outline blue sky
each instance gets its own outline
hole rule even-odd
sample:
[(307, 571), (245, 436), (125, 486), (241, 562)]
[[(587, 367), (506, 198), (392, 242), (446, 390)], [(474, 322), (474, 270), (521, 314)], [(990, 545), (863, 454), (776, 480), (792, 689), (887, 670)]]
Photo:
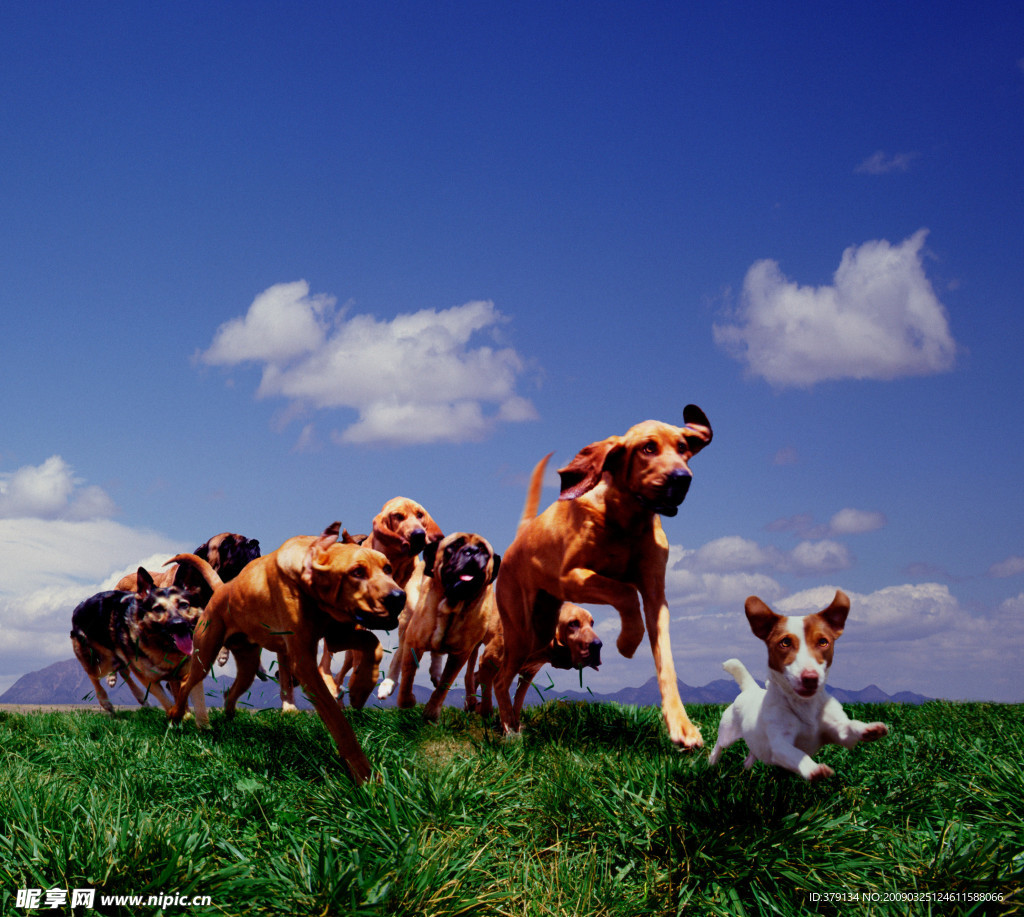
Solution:
[[(665, 524), (674, 551), (668, 579), (677, 670), (690, 685), (721, 677), (720, 661), (737, 655), (759, 673), (765, 652), (748, 630), (741, 607), (751, 592), (789, 613), (822, 607), (840, 587), (854, 599), (831, 682), (958, 698), (1024, 701), (1024, 558), (1020, 342), (1024, 333), (1024, 20), (1016, 3), (791, 4), (575, 3), (150, 3), (97, 5), (14, 2), (0, 7), (0, 257), (4, 414), (0, 444), (0, 690), (24, 673), (72, 656), (67, 635), (73, 605), (131, 569), (230, 530), (258, 538), (266, 551), (335, 520), (363, 532), (385, 500), (400, 494), (422, 501), (445, 531), (479, 531), (501, 552), (514, 534), (530, 469), (549, 450), (564, 464), (582, 447), (650, 417), (680, 423), (685, 403), (699, 403), (715, 429), (714, 444), (694, 460), (695, 482), (679, 515)], [(629, 662), (612, 653), (583, 683), (597, 693), (646, 682), (654, 669), (645, 647)], [(594, 609), (606, 637), (618, 632), (614, 611)]]

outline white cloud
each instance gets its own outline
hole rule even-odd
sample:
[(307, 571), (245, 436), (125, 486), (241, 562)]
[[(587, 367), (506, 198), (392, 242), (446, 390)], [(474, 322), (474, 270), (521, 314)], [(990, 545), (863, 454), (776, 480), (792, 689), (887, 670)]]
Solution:
[(836, 513), (830, 520), (829, 529), (830, 533), (836, 535), (863, 534), (881, 529), (886, 525), (887, 519), (883, 513), (875, 511), (867, 511), (850, 508), (845, 508)]
[(726, 536), (707, 543), (695, 551), (676, 549), (674, 553), (670, 552), (670, 568), (681, 576), (685, 570), (695, 574), (716, 574), (747, 573), (766, 568), (776, 573), (788, 573), (802, 576), (832, 573), (853, 566), (853, 556), (845, 546), (827, 539), (802, 541), (789, 552), (770, 546), (762, 546), (751, 540), (736, 536)]
[(946, 312), (925, 275), (920, 254), (928, 231), (923, 229), (897, 246), (881, 239), (846, 249), (831, 286), (805, 287), (787, 279), (773, 260), (755, 262), (746, 275), (737, 324), (713, 325), (714, 341), (747, 367), (750, 374), (760, 376), (776, 387), (808, 387), (825, 380), (847, 378), (889, 380), (905, 376), (924, 375), (947, 371), (954, 365), (956, 345), (949, 330)]
[(855, 169), (855, 173), (877, 175), (888, 174), (894, 172), (906, 172), (913, 160), (917, 158), (918, 153), (898, 153), (891, 156), (880, 150), (876, 152), (860, 163)]
[(1013, 576), (1024, 572), (1024, 557), (1020, 556), (1011, 556), (1002, 561), (992, 565), (989, 570), (989, 575), (993, 577), (1002, 578)]
[[(210, 348), (198, 356), (205, 363), (231, 366), (249, 361), (264, 364), (257, 396), (287, 398), (295, 410), (353, 409), (359, 414), (354, 424), (332, 436), (338, 442), (409, 444), (442, 441), (459, 442), (484, 438), (498, 422), (519, 422), (537, 418), (533, 405), (515, 391), (525, 363), (513, 348), (498, 346), (498, 328), (508, 320), (490, 302), (476, 301), (440, 311), (425, 309), (383, 322), (369, 315), (334, 315), (334, 299), (309, 296), (309, 286), (303, 281), (272, 287), (256, 298), (246, 316), (221, 325)], [(302, 434), (304, 443), (310, 435), (307, 427)]]
[(74, 476), (73, 470), (60, 456), (54, 455), (38, 466), (24, 466), (10, 473), (0, 473), (0, 518), (27, 518), (83, 520), (108, 517), (116, 511), (113, 501), (102, 489), (94, 485), (82, 487), (82, 481)]
[(179, 544), (157, 533), (134, 529), (111, 520), (76, 521), (17, 518), (0, 521), (0, 683), (73, 656), (69, 636), (72, 612), (77, 604), (94, 593), (113, 588), (120, 577), (141, 565), (154, 570), (175, 553), (195, 546)]

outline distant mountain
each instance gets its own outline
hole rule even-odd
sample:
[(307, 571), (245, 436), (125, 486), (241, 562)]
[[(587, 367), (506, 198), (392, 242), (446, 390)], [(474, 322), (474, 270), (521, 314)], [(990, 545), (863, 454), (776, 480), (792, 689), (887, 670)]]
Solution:
[[(93, 686), (76, 658), (22, 676), (0, 698), (0, 704), (96, 704)], [(550, 699), (593, 702), (612, 702), (624, 705), (657, 706), (661, 701), (656, 678), (652, 677), (641, 687), (622, 689), (610, 694), (598, 694), (588, 691), (530, 690), (526, 702), (529, 706)], [(719, 679), (699, 688), (678, 682), (683, 702), (689, 704), (729, 704), (738, 695), (738, 687), (733, 680)], [(903, 692), (890, 696), (873, 684), (856, 692), (829, 686), (828, 691), (842, 703), (899, 703), (920, 704), (932, 699), (912, 692)], [(278, 683), (256, 681), (240, 700), (239, 708), (263, 709), (280, 706)], [(205, 680), (208, 706), (222, 706), (224, 695), (232, 684), (232, 679), (222, 676)], [(107, 690), (113, 704), (132, 706), (137, 702), (123, 681), (119, 681), (116, 688)], [(464, 704), (465, 693), (460, 687), (448, 692), (448, 705), (460, 707)], [(372, 706), (391, 707), (396, 705), (395, 694), (381, 702), (373, 695), (368, 703)], [(413, 692), (420, 704), (429, 698), (429, 689), (416, 684)], [(294, 694), (299, 708), (312, 709), (310, 703), (298, 689)], [(150, 699), (151, 706), (159, 706), (155, 699)]]

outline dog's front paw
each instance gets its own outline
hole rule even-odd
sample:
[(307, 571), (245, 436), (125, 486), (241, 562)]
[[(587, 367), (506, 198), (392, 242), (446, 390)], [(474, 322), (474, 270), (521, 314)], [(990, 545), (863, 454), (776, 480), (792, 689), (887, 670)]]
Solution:
[(862, 741), (874, 741), (887, 736), (889, 731), (887, 725), (881, 722), (875, 722), (868, 725), (861, 737)]
[(297, 706), (293, 703), (287, 701), (283, 701), (281, 706), (282, 712), (289, 714), (298, 712)]
[(807, 779), (812, 783), (828, 778), (834, 775), (833, 769), (827, 765), (823, 764), (817, 764), (807, 775)]
[(377, 693), (378, 699), (383, 700), (389, 697), (392, 693), (396, 684), (391, 678), (385, 678), (380, 685)]

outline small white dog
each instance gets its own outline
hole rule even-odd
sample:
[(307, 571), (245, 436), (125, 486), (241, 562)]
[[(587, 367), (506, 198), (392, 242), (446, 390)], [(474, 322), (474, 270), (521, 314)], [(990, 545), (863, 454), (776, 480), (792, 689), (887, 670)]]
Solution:
[(862, 741), (872, 741), (889, 734), (884, 722), (866, 723), (848, 718), (839, 702), (823, 689), (832, 660), (835, 640), (842, 634), (851, 603), (844, 593), (838, 590), (832, 604), (821, 612), (801, 617), (788, 617), (775, 614), (762, 600), (753, 595), (746, 600), (745, 611), (753, 633), (768, 645), (769, 676), (766, 689), (761, 688), (738, 659), (729, 659), (722, 667), (736, 678), (742, 692), (721, 717), (717, 740), (708, 760), (714, 765), (725, 748), (742, 738), (751, 751), (743, 765), (749, 769), (756, 760), (778, 765), (813, 781), (832, 776), (833, 770), (811, 758), (824, 744), (837, 744), (851, 749)]

